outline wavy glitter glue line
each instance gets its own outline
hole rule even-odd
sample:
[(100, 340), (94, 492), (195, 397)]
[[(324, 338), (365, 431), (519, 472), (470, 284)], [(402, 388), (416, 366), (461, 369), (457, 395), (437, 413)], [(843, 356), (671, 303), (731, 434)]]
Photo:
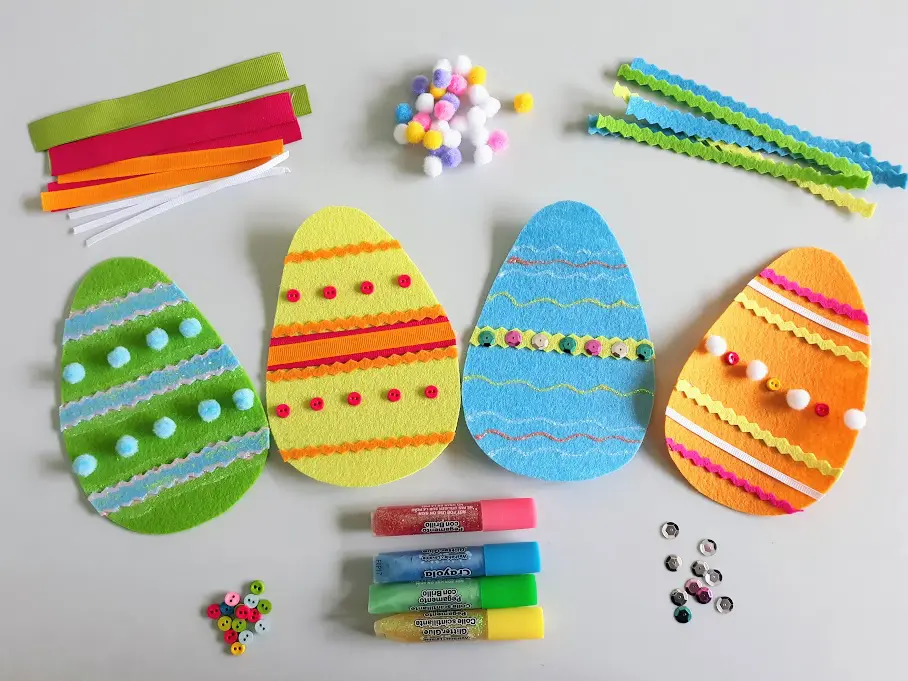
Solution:
[(510, 441), (522, 441), (539, 437), (544, 437), (554, 442), (561, 443), (568, 442), (580, 438), (584, 438), (598, 443), (602, 443), (611, 440), (618, 440), (630, 444), (640, 443), (642, 440), (631, 439), (618, 435), (611, 435), (604, 437), (599, 437), (586, 433), (576, 433), (563, 437), (558, 437), (545, 431), (539, 431), (517, 436), (508, 434), (496, 429), (488, 429), (474, 436), (475, 440), (479, 441), (490, 435), (494, 435)]
[(542, 447), (528, 451), (524, 451), (514, 446), (511, 446), (500, 449), (492, 450), (486, 452), (489, 457), (493, 459), (503, 454), (514, 452), (516, 454), (525, 458), (543, 453), (544, 454), (556, 454), (564, 458), (581, 458), (589, 455), (606, 456), (613, 458), (632, 456), (636, 453), (637, 448), (633, 448), (629, 450), (615, 452), (606, 450), (599, 447), (593, 447), (581, 452), (575, 452), (563, 450), (553, 447)]
[(225, 468), (238, 460), (249, 459), (268, 450), (270, 439), (269, 428), (263, 428), (258, 431), (208, 445), (198, 451), (135, 476), (128, 480), (89, 495), (88, 499), (99, 513), (105, 516), (124, 508), (142, 503), (166, 490), (201, 477), (220, 468)]
[(586, 395), (598, 392), (607, 392), (623, 398), (631, 397), (635, 395), (642, 394), (653, 396), (653, 391), (643, 388), (639, 388), (629, 392), (621, 392), (609, 386), (601, 384), (589, 389), (580, 389), (570, 384), (563, 383), (545, 387), (539, 387), (528, 381), (521, 379), (511, 379), (504, 381), (495, 381), (483, 375), (470, 374), (463, 377), (464, 382), (474, 380), (480, 380), (489, 384), (495, 387), (503, 387), (509, 385), (522, 385), (536, 392), (547, 392), (559, 389), (566, 389), (580, 395)]
[(675, 387), (683, 395), (727, 423), (736, 427), (743, 432), (773, 448), (812, 469), (818, 470), (824, 475), (838, 478), (842, 473), (844, 469), (834, 467), (827, 461), (819, 458), (814, 454), (803, 450), (800, 446), (791, 444), (787, 438), (776, 436), (771, 432), (760, 427), (757, 423), (749, 421), (745, 416), (738, 414), (732, 409), (700, 390), (684, 379), (679, 379)]
[(158, 312), (168, 307), (181, 304), (189, 300), (176, 284), (157, 283), (152, 287), (129, 293), (125, 296), (105, 301), (79, 311), (73, 311), (64, 323), (63, 343), (74, 341), (105, 330), (113, 326), (119, 326), (135, 319)]
[(569, 274), (564, 274), (548, 271), (541, 271), (535, 272), (514, 268), (516, 269), (502, 269), (495, 279), (499, 279), (512, 274), (535, 278), (544, 277), (563, 280), (579, 278), (585, 279), (589, 281), (598, 281), (604, 279), (608, 279), (612, 281), (629, 278), (627, 272), (613, 273), (603, 273), (592, 276), (584, 272), (577, 272)]
[(799, 327), (793, 322), (784, 319), (780, 316), (761, 306), (755, 301), (742, 292), (737, 295), (734, 300), (742, 305), (746, 309), (752, 312), (758, 317), (781, 330), (788, 332), (812, 345), (822, 350), (830, 352), (837, 356), (844, 357), (850, 361), (859, 363), (868, 368), (870, 367), (870, 358), (863, 352), (853, 350), (847, 346), (840, 346), (830, 339), (825, 338), (803, 327)]
[(814, 291), (776, 272), (771, 268), (766, 268), (760, 272), (760, 277), (768, 280), (784, 289), (838, 314), (868, 325), (870, 324), (867, 313), (862, 309), (857, 309), (848, 304)]
[(61, 432), (106, 413), (134, 407), (139, 403), (175, 390), (183, 386), (212, 378), (236, 369), (240, 366), (239, 361), (227, 345), (222, 346), (178, 363), (150, 373), (137, 379), (71, 402), (63, 404), (60, 408)]
[(409, 436), (379, 438), (334, 444), (328, 444), (289, 449), (280, 451), (281, 455), (285, 461), (336, 454), (353, 453), (378, 449), (387, 449), (426, 446), (440, 444), (448, 444), (453, 441), (454, 432), (436, 432)]
[(803, 510), (794, 507), (790, 502), (783, 500), (727, 470), (696, 451), (688, 449), (670, 438), (665, 438), (668, 448), (696, 466), (701, 467), (762, 500), (790, 514), (801, 512)]
[(615, 270), (629, 268), (626, 263), (615, 264), (607, 263), (603, 261), (595, 260), (586, 261), (582, 263), (577, 263), (564, 259), (536, 260), (526, 260), (515, 256), (507, 257), (505, 262), (509, 264), (516, 264), (524, 266), (546, 266), (560, 264), (576, 268), (583, 268), (597, 266)]
[(587, 249), (578, 249), (574, 251), (569, 251), (558, 245), (549, 246), (541, 249), (531, 245), (525, 244), (518, 244), (513, 247), (512, 251), (527, 251), (535, 253), (544, 253), (550, 251), (555, 251), (567, 255), (583, 255), (589, 257), (618, 255), (622, 255), (619, 249), (609, 249), (594, 251)]
[(563, 303), (555, 299), (546, 297), (533, 299), (521, 304), (510, 292), (499, 292), (487, 298), (486, 302), (491, 302), (497, 298), (502, 297), (508, 300), (516, 307), (523, 308), (543, 303), (547, 303), (563, 309), (569, 308), (584, 304), (592, 304), (604, 309), (611, 309), (619, 307), (634, 309), (639, 309), (641, 305), (629, 303), (622, 299), (609, 303), (593, 298), (585, 298), (573, 301), (569, 303)]
[[(487, 416), (493, 416), (502, 421), (511, 424), (523, 424), (535, 422), (540, 422), (547, 423), (554, 426), (571, 426), (584, 425), (605, 426), (603, 422), (592, 419), (588, 419), (565, 421), (558, 421), (544, 417), (533, 417), (521, 419), (511, 419), (498, 412), (490, 410), (487, 410), (468, 414), (465, 418), (468, 423)], [(613, 432), (624, 431), (631, 431), (644, 432), (645, 428), (635, 425), (612, 429)]]

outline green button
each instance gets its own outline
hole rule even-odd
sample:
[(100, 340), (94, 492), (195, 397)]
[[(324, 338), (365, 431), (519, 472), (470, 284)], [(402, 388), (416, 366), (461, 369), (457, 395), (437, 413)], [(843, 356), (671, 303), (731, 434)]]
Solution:
[(230, 629), (233, 621), (231, 617), (223, 616), (218, 619), (217, 624), (218, 628), (222, 631), (226, 631)]
[(234, 619), (231, 625), (232, 630), (237, 633), (241, 632), (245, 630), (247, 625), (246, 621), (241, 619)]
[(269, 614), (272, 610), (272, 604), (268, 599), (263, 599), (259, 602), (257, 607), (260, 613), (265, 614)]
[(254, 580), (250, 585), (250, 590), (253, 594), (258, 595), (262, 594), (265, 590), (265, 586), (263, 582), (259, 580)]

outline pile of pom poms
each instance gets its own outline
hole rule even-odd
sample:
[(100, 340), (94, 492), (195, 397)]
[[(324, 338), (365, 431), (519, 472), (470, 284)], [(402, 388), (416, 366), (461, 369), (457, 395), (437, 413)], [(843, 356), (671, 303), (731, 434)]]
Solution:
[[(460, 55), (452, 66), (450, 60), (442, 59), (435, 64), (431, 78), (421, 75), (414, 77), (411, 90), (415, 98), (414, 104), (402, 103), (397, 106), (394, 139), (401, 145), (421, 145), (428, 151), (423, 163), (424, 173), (431, 177), (438, 177), (444, 170), (458, 167), (464, 161), (461, 146), (465, 138), (473, 147), (473, 162), (478, 165), (487, 164), (499, 153), (507, 149), (509, 142), (508, 134), (500, 128), (489, 129), (489, 121), (501, 110), (501, 102), (490, 94), (486, 85), (487, 73), (484, 67), (473, 64), (469, 57)], [(532, 94), (523, 93), (514, 97), (514, 109), (520, 113), (529, 112), (533, 106)]]
[(256, 637), (270, 631), (270, 622), (269, 615), (273, 609), (270, 601), (261, 597), (265, 589), (264, 582), (255, 579), (249, 586), (249, 592), (243, 599), (238, 592), (228, 592), (220, 604), (214, 603), (206, 608), (207, 617), (216, 621), (217, 628), (223, 633), (223, 639), (227, 645), (230, 653), (235, 656), (243, 655), (248, 645), (252, 644)]

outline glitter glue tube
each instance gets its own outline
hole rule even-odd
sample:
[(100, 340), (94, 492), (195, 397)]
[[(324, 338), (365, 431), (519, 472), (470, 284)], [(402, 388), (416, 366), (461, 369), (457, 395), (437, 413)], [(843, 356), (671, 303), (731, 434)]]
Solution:
[(368, 613), (373, 614), (387, 614), (411, 612), (440, 612), (457, 611), (481, 608), (486, 609), (511, 608), (537, 605), (538, 599), (535, 575), (520, 575), (492, 577), (389, 584), (371, 584), (369, 590)]
[(461, 613), (432, 614), (416, 613), (399, 614), (379, 619), (374, 625), (374, 631), (378, 637), (396, 641), (417, 643), (422, 642), (460, 640), (505, 640), (542, 639), (544, 635), (544, 621), (542, 607), (525, 607), (494, 610), (468, 610)]
[(536, 527), (536, 512), (535, 501), (531, 498), (517, 498), (409, 506), (379, 507), (372, 515), (372, 529), (375, 536), (391, 536), (444, 533), (530, 529)]
[(540, 550), (537, 542), (515, 542), (480, 546), (472, 546), (380, 553), (373, 557), (373, 582), (378, 583), (389, 583), (444, 579), (510, 575), (535, 573), (540, 571)]

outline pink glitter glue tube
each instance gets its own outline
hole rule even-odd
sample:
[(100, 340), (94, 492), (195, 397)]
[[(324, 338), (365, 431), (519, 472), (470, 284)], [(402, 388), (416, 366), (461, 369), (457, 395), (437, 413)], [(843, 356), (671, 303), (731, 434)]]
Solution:
[(535, 500), (531, 498), (516, 498), (408, 506), (379, 507), (372, 515), (372, 529), (375, 536), (389, 536), (529, 529), (536, 527), (536, 509)]

